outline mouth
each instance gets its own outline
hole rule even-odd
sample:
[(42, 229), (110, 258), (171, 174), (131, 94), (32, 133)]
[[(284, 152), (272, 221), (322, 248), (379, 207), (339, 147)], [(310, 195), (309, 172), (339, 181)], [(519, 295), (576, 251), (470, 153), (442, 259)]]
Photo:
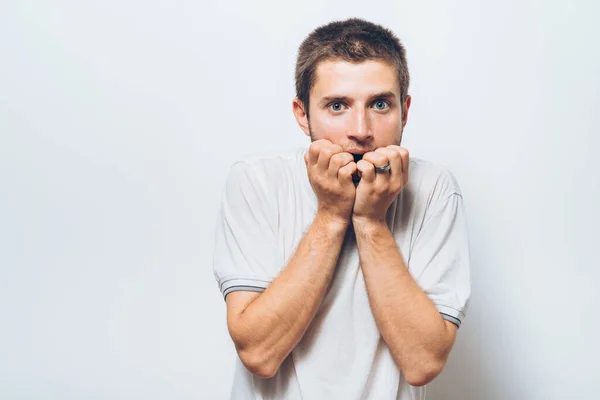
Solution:
[(350, 153), (352, 154), (354, 158), (354, 162), (356, 163), (362, 159), (363, 158), (363, 154)]
[[(364, 154), (368, 152), (367, 150), (354, 149), (350, 149), (346, 151), (353, 155), (354, 160), (355, 164), (363, 158)], [(355, 185), (356, 187), (361, 179), (361, 174), (358, 170), (352, 175), (352, 179)]]
[[(361, 175), (359, 171), (356, 171), (352, 176), (353, 183), (357, 186), (361, 178)], [(354, 158), (354, 162), (357, 163), (363, 158), (363, 154), (352, 154)]]

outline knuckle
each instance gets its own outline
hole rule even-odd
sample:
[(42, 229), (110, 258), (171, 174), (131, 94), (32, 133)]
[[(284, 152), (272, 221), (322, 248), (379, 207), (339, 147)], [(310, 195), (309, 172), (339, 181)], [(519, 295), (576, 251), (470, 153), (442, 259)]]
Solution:
[(332, 161), (334, 160), (339, 161), (343, 161), (344, 159), (344, 155), (343, 153), (333, 152), (331, 157)]
[(396, 152), (389, 154), (388, 157), (389, 160), (400, 161), (402, 158), (400, 154)]
[(365, 172), (372, 171), (374, 170), (374, 166), (370, 161), (364, 160), (364, 158), (358, 162), (357, 165), (361, 171)]
[(311, 156), (318, 156), (318, 155), (320, 151), (320, 147), (318, 143), (317, 142), (313, 142), (310, 146), (309, 148), (309, 152)]
[(330, 161), (330, 165), (334, 166), (338, 168), (339, 168), (344, 165), (343, 162), (343, 160), (337, 155), (339, 154), (335, 154), (331, 157)]
[(359, 162), (362, 161), (366, 161), (370, 163), (371, 163), (376, 160), (377, 155), (376, 154), (375, 152), (367, 152), (369, 153), (365, 153), (363, 157)]
[(375, 163), (384, 165), (387, 161), (387, 159), (386, 155), (380, 154), (379, 154), (374, 157), (374, 159)]
[(350, 157), (350, 159), (345, 155), (343, 153), (339, 153), (334, 156), (336, 160), (336, 164), (340, 167), (342, 167), (346, 166), (352, 161), (352, 157)]
[(338, 172), (339, 175), (342, 176), (346, 177), (352, 173), (351, 170), (348, 169), (347, 166), (343, 166), (345, 167), (340, 168)]
[(334, 152), (331, 148), (327, 147), (321, 150), (321, 155), (326, 156), (324, 157), (331, 158), (333, 156)]

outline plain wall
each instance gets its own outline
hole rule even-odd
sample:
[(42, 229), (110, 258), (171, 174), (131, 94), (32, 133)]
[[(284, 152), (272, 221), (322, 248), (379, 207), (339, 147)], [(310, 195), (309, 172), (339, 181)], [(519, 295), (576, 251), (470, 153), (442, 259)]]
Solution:
[(447, 166), (456, 176), (464, 192), (471, 243), (473, 296), (446, 370), (428, 389), (429, 399), (597, 399), (600, 326), (598, 315), (600, 194), (599, 179), (600, 52), (599, 3), (592, 1), (504, 1), (254, 2), (132, 1), (4, 1), (0, 5), (0, 399), (227, 399), (236, 355), (226, 329), (225, 305), (212, 274), (213, 234), (221, 193), (231, 162), (250, 153), (306, 146), (310, 143), (295, 123), (291, 109), (295, 56), (299, 43), (316, 26), (355, 15), (390, 27), (407, 46), (413, 100), (403, 144), (413, 155)]

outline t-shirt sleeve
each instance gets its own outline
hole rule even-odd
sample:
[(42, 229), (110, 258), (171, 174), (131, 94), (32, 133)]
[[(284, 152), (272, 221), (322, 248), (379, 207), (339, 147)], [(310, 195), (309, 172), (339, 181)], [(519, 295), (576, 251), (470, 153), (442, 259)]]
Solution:
[(430, 212), (416, 238), (408, 264), (409, 270), (421, 288), (431, 300), (441, 314), (443, 318), (459, 326), (464, 319), (471, 291), (470, 284), (470, 262), (467, 229), (462, 197), (460, 193), (452, 193), (442, 201), (440, 206)]
[(224, 298), (233, 291), (249, 291), (262, 292), (267, 288), (280, 265), (275, 236), (276, 212), (272, 204), (268, 203), (268, 194), (263, 190), (260, 180), (251, 173), (249, 165), (244, 162), (238, 162), (231, 168), (222, 197), (222, 202), (217, 219), (213, 259), (213, 272)]

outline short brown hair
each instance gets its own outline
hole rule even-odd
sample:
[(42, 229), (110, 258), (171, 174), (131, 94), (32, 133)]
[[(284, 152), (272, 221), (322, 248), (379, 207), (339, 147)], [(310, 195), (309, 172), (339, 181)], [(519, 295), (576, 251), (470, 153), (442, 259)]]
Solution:
[(402, 105), (408, 92), (410, 78), (406, 58), (406, 52), (404, 47), (392, 31), (379, 25), (357, 18), (351, 18), (343, 21), (335, 21), (317, 28), (301, 43), (298, 52), (295, 73), (296, 95), (303, 104), (308, 118), (309, 100), (310, 92), (316, 81), (316, 68), (319, 63), (326, 60), (342, 60), (352, 62), (360, 62), (368, 60), (383, 60), (395, 67), (397, 71)]

